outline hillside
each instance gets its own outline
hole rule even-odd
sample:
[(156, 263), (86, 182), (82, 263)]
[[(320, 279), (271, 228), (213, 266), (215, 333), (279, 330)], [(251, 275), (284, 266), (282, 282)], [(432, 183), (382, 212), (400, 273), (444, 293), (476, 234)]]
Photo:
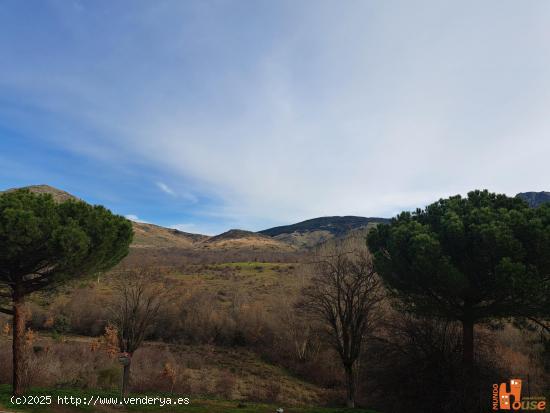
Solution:
[(14, 191), (20, 189), (27, 189), (31, 192), (39, 194), (48, 194), (52, 195), (53, 199), (58, 202), (62, 202), (66, 201), (70, 199), (76, 200), (80, 200), (79, 198), (65, 191), (50, 186), (48, 185), (43, 184), (39, 185), (33, 185), (22, 188), (11, 188), (2, 192), (9, 192)]
[(537, 207), (545, 203), (550, 202), (550, 192), (526, 192), (522, 193), (519, 193), (515, 196), (524, 200), (532, 207)]
[(193, 248), (197, 244), (210, 238), (205, 235), (189, 233), (152, 224), (136, 222), (132, 221), (134, 232), (134, 239), (132, 247), (141, 248), (181, 248), (188, 249)]
[(271, 236), (273, 237), (279, 235), (296, 232), (300, 233), (318, 231), (326, 231), (335, 236), (343, 235), (350, 230), (366, 226), (370, 223), (384, 223), (390, 221), (385, 218), (370, 218), (354, 216), (332, 216), (330, 217), (323, 217), (311, 219), (290, 225), (276, 227), (260, 231), (259, 233)]
[[(211, 256), (212, 253), (223, 253), (225, 258), (226, 253), (233, 250), (239, 254), (239, 259), (246, 259), (248, 254), (269, 253), (284, 253), (296, 251), (294, 247), (271, 237), (253, 232), (241, 230), (231, 230), (219, 235), (212, 237), (206, 235), (189, 233), (152, 224), (131, 221), (134, 229), (134, 238), (131, 248), (135, 253), (140, 255), (147, 254), (146, 262), (153, 256), (157, 256), (163, 250), (168, 250), (171, 257), (178, 256), (187, 259), (192, 256), (209, 253), (208, 260), (219, 261)], [(77, 197), (65, 191), (46, 185), (32, 185), (25, 188), (35, 193), (44, 194), (51, 194), (58, 203), (71, 199), (80, 200)], [(6, 191), (12, 191), (19, 188), (13, 188)], [(262, 258), (254, 255), (254, 259)], [(150, 250), (153, 255), (145, 252)]]
[(208, 238), (201, 243), (200, 247), (208, 249), (214, 248), (229, 249), (245, 249), (249, 248), (254, 249), (264, 249), (278, 251), (292, 251), (296, 248), (288, 244), (263, 234), (248, 231), (233, 229), (219, 235)]
[[(152, 224), (131, 221), (134, 231), (134, 240), (131, 247), (140, 248), (192, 248), (194, 244), (203, 241), (210, 237), (199, 234), (193, 234)], [(77, 197), (67, 192), (48, 185), (31, 185), (23, 188), (35, 193), (52, 195), (53, 199), (58, 202), (63, 202), (70, 199), (77, 200), (82, 200)], [(10, 188), (5, 192), (13, 191), (20, 188)]]
[(290, 225), (275, 227), (258, 232), (296, 247), (311, 247), (336, 237), (342, 237), (351, 231), (380, 223), (388, 222), (388, 219), (382, 218), (370, 218), (354, 216), (333, 216), (316, 218)]
[[(369, 218), (353, 216), (333, 216), (316, 218), (290, 225), (276, 227), (257, 232), (234, 229), (212, 237), (204, 235), (185, 232), (152, 224), (132, 221), (134, 232), (134, 240), (131, 247), (136, 254), (145, 255), (140, 261), (148, 261), (151, 257), (170, 256), (172, 260), (178, 257), (188, 260), (191, 256), (195, 262), (202, 255), (208, 254), (208, 261), (219, 262), (212, 254), (223, 254), (225, 260), (247, 260), (268, 259), (261, 254), (284, 254), (295, 253), (305, 248), (309, 248), (336, 237), (341, 237), (354, 230), (388, 221), (383, 218)], [(35, 193), (50, 193), (56, 201), (61, 202), (70, 199), (80, 199), (67, 192), (47, 185), (33, 185), (26, 188)], [(287, 258), (277, 256), (277, 259), (286, 260)], [(230, 252), (239, 256), (227, 256)], [(270, 260), (276, 257), (269, 255)]]

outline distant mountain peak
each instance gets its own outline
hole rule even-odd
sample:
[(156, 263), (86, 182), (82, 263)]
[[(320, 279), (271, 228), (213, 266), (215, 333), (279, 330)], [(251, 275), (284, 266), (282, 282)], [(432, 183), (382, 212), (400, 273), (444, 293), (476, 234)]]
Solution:
[(367, 226), (370, 223), (384, 223), (389, 221), (387, 218), (351, 216), (327, 216), (317, 218), (309, 219), (295, 224), (275, 227), (260, 231), (259, 233), (271, 236), (276, 236), (281, 234), (294, 232), (303, 233), (322, 230), (330, 232), (333, 236), (339, 236), (344, 234), (351, 230)]
[(532, 207), (537, 207), (545, 203), (550, 202), (550, 192), (543, 191), (539, 192), (527, 192), (519, 193), (515, 196), (524, 200)]
[(263, 237), (267, 236), (254, 232), (245, 230), (237, 229), (231, 229), (223, 233), (212, 237), (207, 242), (214, 242), (220, 240), (239, 239), (251, 237), (252, 238)]
[(304, 247), (309, 248), (324, 242), (332, 238), (345, 236), (352, 231), (381, 223), (387, 223), (389, 219), (373, 217), (371, 218), (355, 216), (327, 216), (306, 220), (295, 224), (276, 227), (264, 230), (258, 233), (267, 235), (276, 239), (297, 247)]
[(269, 236), (255, 232), (237, 229), (232, 229), (221, 234), (209, 238), (202, 243), (203, 248), (241, 249), (245, 248), (284, 251), (293, 251), (294, 247)]
[[(148, 223), (131, 221), (134, 231), (134, 241), (131, 247), (141, 249), (154, 249), (173, 248), (189, 250), (203, 249), (214, 250), (244, 249), (278, 251), (294, 251), (304, 247), (309, 248), (333, 238), (345, 236), (352, 231), (389, 221), (384, 218), (370, 218), (355, 216), (328, 216), (310, 219), (295, 224), (276, 227), (257, 232), (248, 231), (239, 229), (233, 229), (212, 237), (199, 234), (193, 234)], [(50, 194), (58, 203), (71, 199), (80, 200), (79, 198), (67, 192), (45, 184), (28, 186), (23, 188), (15, 188), (7, 190), (27, 189), (33, 193)]]
[(21, 189), (26, 189), (33, 193), (42, 194), (48, 194), (52, 195), (53, 199), (58, 202), (62, 202), (70, 199), (75, 200), (80, 200), (79, 198), (65, 191), (56, 188), (46, 184), (39, 184), (37, 185), (32, 185), (20, 188), (12, 188), (5, 191), (5, 192), (9, 192)]

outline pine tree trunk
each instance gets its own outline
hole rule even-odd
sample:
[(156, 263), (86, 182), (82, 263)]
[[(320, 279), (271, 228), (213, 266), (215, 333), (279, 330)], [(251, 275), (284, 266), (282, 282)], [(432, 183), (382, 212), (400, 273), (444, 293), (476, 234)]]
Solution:
[(469, 320), (462, 321), (463, 327), (463, 386), (462, 390), (463, 404), (462, 409), (469, 412), (480, 411), (479, 384), (479, 378), (475, 368), (474, 333), (474, 322)]
[(130, 361), (129, 359), (128, 364), (124, 365), (123, 373), (122, 388), (122, 396), (127, 399), (129, 392), (130, 370), (131, 366), (131, 359)]
[(347, 391), (346, 406), (349, 408), (355, 408), (355, 376), (353, 366), (353, 364), (344, 366), (345, 370), (346, 380)]
[(473, 372), (474, 364), (474, 325), (473, 321), (469, 320), (463, 320), (462, 324), (463, 326), (463, 365), (465, 372), (469, 373)]
[(24, 299), (19, 295), (15, 294), (13, 296), (13, 325), (12, 358), (13, 362), (12, 366), (13, 370), (13, 377), (12, 382), (14, 395), (21, 395), (24, 391), (23, 374), (24, 362), (23, 358), (24, 354), (25, 327), (26, 323), (25, 318)]

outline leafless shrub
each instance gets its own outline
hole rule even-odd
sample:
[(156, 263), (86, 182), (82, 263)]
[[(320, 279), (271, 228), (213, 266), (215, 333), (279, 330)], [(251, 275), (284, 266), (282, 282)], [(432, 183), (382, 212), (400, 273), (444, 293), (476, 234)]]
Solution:
[(11, 381), (12, 375), (12, 362), (11, 345), (11, 341), (6, 341), (2, 340), (0, 343), (0, 364), (2, 367), (0, 370), (0, 383), (7, 383)]
[(118, 332), (118, 344), (120, 352), (128, 356), (127, 361), (124, 365), (123, 382), (123, 394), (127, 396), (129, 389), (131, 359), (132, 355), (142, 344), (161, 311), (161, 306), (168, 298), (168, 290), (158, 278), (156, 273), (149, 269), (135, 270), (123, 270), (118, 273), (114, 285), (114, 296), (110, 308), (110, 321)]
[(227, 399), (232, 399), (234, 390), (236, 384), (236, 380), (235, 375), (228, 371), (221, 371), (218, 378), (216, 381), (215, 390), (217, 394)]
[(267, 384), (266, 388), (265, 397), (265, 401), (273, 403), (279, 401), (279, 397), (281, 393), (281, 385), (275, 381), (271, 381)]

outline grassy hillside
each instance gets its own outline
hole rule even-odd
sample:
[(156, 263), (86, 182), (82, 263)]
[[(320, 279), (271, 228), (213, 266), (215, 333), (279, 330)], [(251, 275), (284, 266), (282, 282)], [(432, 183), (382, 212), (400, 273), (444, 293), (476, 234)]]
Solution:
[(132, 245), (133, 248), (171, 248), (192, 249), (198, 244), (210, 238), (209, 237), (201, 234), (193, 234), (151, 224), (144, 223), (132, 222), (134, 233), (134, 239)]
[(295, 248), (285, 243), (265, 235), (248, 231), (234, 229), (210, 238), (201, 243), (200, 248), (209, 249), (215, 248), (216, 249), (263, 249), (281, 251), (293, 251)]

